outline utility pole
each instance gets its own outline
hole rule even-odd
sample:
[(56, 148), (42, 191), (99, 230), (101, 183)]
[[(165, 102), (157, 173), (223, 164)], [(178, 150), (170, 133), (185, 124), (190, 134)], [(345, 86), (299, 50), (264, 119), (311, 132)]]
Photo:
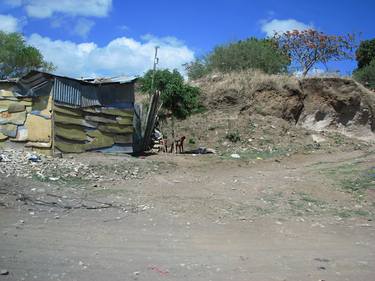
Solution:
[(151, 84), (151, 88), (150, 97), (154, 94), (154, 83), (155, 77), (156, 67), (159, 62), (159, 58), (157, 57), (159, 46), (156, 46), (155, 49), (155, 54), (154, 58), (153, 71)]

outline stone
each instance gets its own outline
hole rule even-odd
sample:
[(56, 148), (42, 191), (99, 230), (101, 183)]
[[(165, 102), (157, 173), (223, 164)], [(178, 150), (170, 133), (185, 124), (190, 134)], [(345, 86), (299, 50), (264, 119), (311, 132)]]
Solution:
[(31, 99), (19, 98), (14, 98), (0, 97), (0, 108), (6, 107), (8, 108), (10, 104), (14, 103), (18, 103), (25, 106), (31, 106), (32, 104), (32, 103)]
[(94, 130), (96, 131), (91, 131), (87, 132), (87, 135), (94, 139), (88, 143), (86, 143), (84, 147), (85, 147), (86, 150), (90, 150), (108, 147), (110, 147), (114, 145), (114, 140), (112, 136), (108, 134), (103, 133), (98, 130)]
[(128, 109), (124, 109), (108, 108), (103, 108), (102, 107), (101, 112), (105, 114), (118, 116), (127, 117), (132, 117), (133, 115), (133, 110)]
[(26, 108), (24, 104), (18, 103), (11, 103), (8, 108), (8, 112), (11, 113), (21, 112), (25, 111)]
[(114, 142), (117, 144), (129, 144), (133, 142), (133, 136), (132, 134), (128, 134), (126, 135), (115, 135), (114, 138)]
[(241, 158), (239, 154), (231, 154), (230, 156), (233, 158), (237, 159)]
[(99, 107), (87, 107), (89, 108), (84, 108), (83, 111), (86, 112), (90, 113), (99, 114), (101, 113), (101, 108)]
[(0, 90), (0, 96), (4, 98), (9, 97), (15, 97), (15, 96), (13, 92), (9, 90), (5, 90), (4, 89)]
[(103, 132), (114, 133), (118, 134), (131, 133), (133, 132), (133, 127), (131, 126), (123, 126), (115, 124), (108, 124), (104, 125), (99, 125), (98, 129)]
[(17, 133), (16, 137), (11, 139), (11, 141), (21, 142), (29, 140), (28, 139), (28, 129), (24, 126), (18, 126)]
[(0, 271), (0, 275), (8, 275), (9, 273), (10, 272), (6, 269), (1, 269)]
[(0, 133), (9, 137), (16, 137), (17, 133), (18, 126), (12, 124), (8, 124), (6, 125), (0, 125)]
[(9, 124), (20, 125), (24, 125), (26, 118), (26, 113), (24, 110), (23, 112), (19, 112), (15, 113), (4, 112), (0, 113), (0, 124)]
[(54, 111), (60, 113), (73, 116), (81, 116), (83, 115), (81, 111), (65, 107), (57, 106), (55, 105), (54, 107)]
[(54, 119), (56, 123), (75, 125), (83, 126), (85, 127), (92, 128), (96, 128), (97, 126), (97, 124), (93, 122), (84, 120), (83, 117), (73, 116), (71, 116), (55, 112), (55, 117)]
[(321, 143), (326, 141), (327, 140), (323, 137), (319, 135), (313, 134), (311, 136), (314, 143)]
[(85, 151), (84, 143), (80, 143), (66, 142), (60, 140), (56, 140), (55, 143), (55, 147), (61, 151), (61, 152), (68, 153), (81, 153)]
[(100, 116), (88, 115), (87, 114), (84, 118), (89, 121), (97, 122), (100, 123), (111, 124), (115, 124), (117, 123), (116, 120)]
[(40, 111), (40, 116), (46, 117), (47, 118), (51, 118), (52, 114), (52, 95), (51, 95), (49, 96), (48, 97), (47, 104), (45, 108)]
[(31, 114), (28, 114), (25, 124), (26, 129), (27, 127), (28, 133), (28, 140), (32, 142), (47, 142), (47, 143), (51, 141), (51, 135), (52, 125), (51, 120), (49, 120), (39, 116)]
[(46, 148), (32, 147), (33, 152), (41, 154), (47, 156), (53, 156), (53, 151), (52, 153), (51, 147)]
[(82, 127), (73, 125), (68, 125), (56, 124), (55, 129), (55, 135), (59, 136), (65, 139), (72, 140), (81, 141), (85, 141), (87, 140), (87, 136), (85, 132)]
[(132, 125), (133, 123), (133, 118), (131, 117), (116, 117), (117, 123), (121, 125)]
[(0, 132), (0, 142), (3, 141), (7, 140), (8, 138), (8, 136), (3, 134), (3, 133)]
[(28, 142), (25, 145), (25, 147), (44, 148), (51, 148), (52, 144), (51, 142)]

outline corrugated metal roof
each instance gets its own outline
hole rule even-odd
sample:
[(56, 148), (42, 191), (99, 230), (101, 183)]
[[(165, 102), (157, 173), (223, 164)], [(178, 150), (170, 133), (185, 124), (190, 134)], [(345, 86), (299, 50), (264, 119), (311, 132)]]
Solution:
[(55, 101), (60, 104), (68, 105), (74, 107), (108, 106), (123, 108), (124, 106), (129, 107), (134, 103), (134, 79), (129, 82), (123, 83), (110, 81), (100, 82), (91, 82), (59, 76), (37, 71), (33, 71), (19, 80), (18, 87), (20, 90), (20, 94), (24, 96), (36, 96), (49, 95), (52, 87), (52, 94)]
[(54, 81), (53, 92), (53, 98), (56, 102), (74, 106), (81, 107), (82, 104), (81, 99), (81, 95), (80, 90), (75, 87), (62, 82), (58, 79), (56, 77)]

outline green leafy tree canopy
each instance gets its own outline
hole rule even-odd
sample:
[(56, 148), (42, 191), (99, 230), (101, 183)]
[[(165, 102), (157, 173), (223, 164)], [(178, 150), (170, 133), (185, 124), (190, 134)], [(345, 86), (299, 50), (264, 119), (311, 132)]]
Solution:
[(281, 50), (273, 39), (266, 39), (248, 38), (248, 39), (218, 46), (206, 56), (191, 63), (185, 65), (189, 79), (194, 80), (214, 71), (226, 72), (250, 69), (258, 69), (266, 73), (273, 74), (286, 71), (289, 64), (290, 64), (290, 60), (287, 54)]
[(25, 74), (31, 70), (52, 71), (55, 69), (52, 63), (44, 61), (43, 57), (39, 50), (34, 47), (27, 45), (22, 35), (18, 33), (7, 33), (0, 31), (0, 78), (3, 79), (8, 78), (19, 77)]
[[(158, 70), (155, 72), (154, 89), (160, 91), (161, 93), (162, 108), (167, 111), (170, 115), (179, 119), (183, 119), (190, 115), (199, 109), (200, 104), (199, 100), (200, 92), (198, 88), (186, 84), (182, 75), (176, 70), (171, 71), (167, 69), (162, 70)], [(140, 80), (140, 90), (144, 93), (150, 93), (152, 86), (152, 81), (153, 71), (149, 70)]]
[(355, 71), (353, 75), (355, 79), (363, 84), (367, 87), (373, 89), (375, 89), (375, 57), (370, 63), (370, 64), (363, 67)]
[(373, 40), (369, 40), (361, 41), (361, 42), (356, 52), (356, 58), (358, 65), (358, 69), (360, 69), (369, 65), (370, 65), (371, 61), (375, 60), (375, 39), (371, 39)]

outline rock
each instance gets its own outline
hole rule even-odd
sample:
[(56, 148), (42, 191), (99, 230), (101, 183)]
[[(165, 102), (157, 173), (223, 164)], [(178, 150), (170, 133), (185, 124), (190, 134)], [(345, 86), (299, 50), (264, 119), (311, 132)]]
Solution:
[(1, 269), (0, 271), (0, 275), (8, 275), (9, 273), (10, 272), (6, 269)]
[(29, 147), (42, 148), (42, 149), (47, 148), (51, 148), (52, 143), (50, 142), (27, 142), (25, 145), (25, 147)]
[(0, 132), (0, 141), (4, 141), (8, 139), (8, 136), (3, 134), (3, 133)]
[(56, 104), (54, 107), (54, 111), (60, 113), (73, 116), (78, 116), (78, 117), (83, 115), (83, 113), (81, 111), (65, 107), (56, 106)]
[(231, 157), (237, 159), (241, 158), (239, 154), (231, 154)]
[(311, 135), (313, 142), (318, 143), (320, 143), (326, 141), (326, 140), (325, 138), (315, 134), (313, 134)]
[(76, 125), (83, 126), (89, 128), (96, 128), (97, 126), (97, 124), (96, 123), (84, 120), (83, 117), (71, 116), (55, 112), (55, 122), (57, 123), (69, 125)]
[(85, 120), (101, 123), (110, 124), (116, 124), (116, 120), (100, 116), (88, 115), (84, 116)]
[(28, 131), (26, 127), (24, 126), (18, 126), (18, 128), (17, 132), (16, 137), (11, 139), (11, 141), (21, 141), (19, 142), (27, 141), (28, 139)]
[[(2, 89), (0, 91), (0, 97), (3, 98), (11, 97), (15, 97), (14, 93), (13, 92), (13, 91)], [(10, 89), (12, 88), (7, 88)]]
[(57, 139), (55, 142), (55, 147), (61, 151), (61, 152), (70, 153), (81, 153), (85, 151), (85, 144), (83, 143), (79, 143), (67, 142)]
[(56, 124), (55, 129), (55, 135), (59, 136), (65, 139), (72, 140), (81, 141), (85, 141), (87, 140), (87, 136), (85, 131), (84, 131), (82, 127), (74, 125), (68, 125)]
[(25, 111), (26, 108), (25, 105), (24, 105), (20, 103), (13, 103), (9, 105), (8, 110), (9, 113), (13, 113)]
[(7, 124), (22, 125), (25, 123), (26, 117), (26, 113), (24, 110), (23, 112), (19, 112), (15, 113), (4, 112), (0, 113), (0, 124)]
[(127, 134), (129, 135), (114, 135), (114, 142), (117, 144), (128, 144), (132, 143), (133, 139), (133, 135), (131, 134)]
[(17, 133), (18, 126), (12, 124), (8, 124), (6, 125), (0, 125), (0, 133), (1, 133), (6, 136), (11, 137), (16, 137)]
[(133, 127), (131, 126), (123, 126), (115, 124), (109, 124), (105, 125), (99, 125), (98, 129), (103, 132), (115, 133), (117, 134), (132, 133), (133, 131)]
[(101, 132), (97, 130), (93, 131), (91, 131), (87, 133), (89, 137), (95, 138), (90, 142), (85, 144), (84, 147), (86, 150), (90, 150), (108, 147), (110, 147), (114, 145), (114, 140), (112, 136)]
[(127, 117), (133, 117), (133, 110), (128, 109), (124, 109), (108, 108), (103, 108), (102, 107), (101, 112), (105, 114), (118, 116)]
[(133, 118), (131, 117), (116, 117), (117, 123), (121, 125), (132, 125), (133, 123)]
[(39, 116), (31, 114), (28, 114), (25, 125), (28, 131), (28, 140), (34, 142), (50, 142), (51, 138), (51, 131), (52, 125), (51, 121)]

